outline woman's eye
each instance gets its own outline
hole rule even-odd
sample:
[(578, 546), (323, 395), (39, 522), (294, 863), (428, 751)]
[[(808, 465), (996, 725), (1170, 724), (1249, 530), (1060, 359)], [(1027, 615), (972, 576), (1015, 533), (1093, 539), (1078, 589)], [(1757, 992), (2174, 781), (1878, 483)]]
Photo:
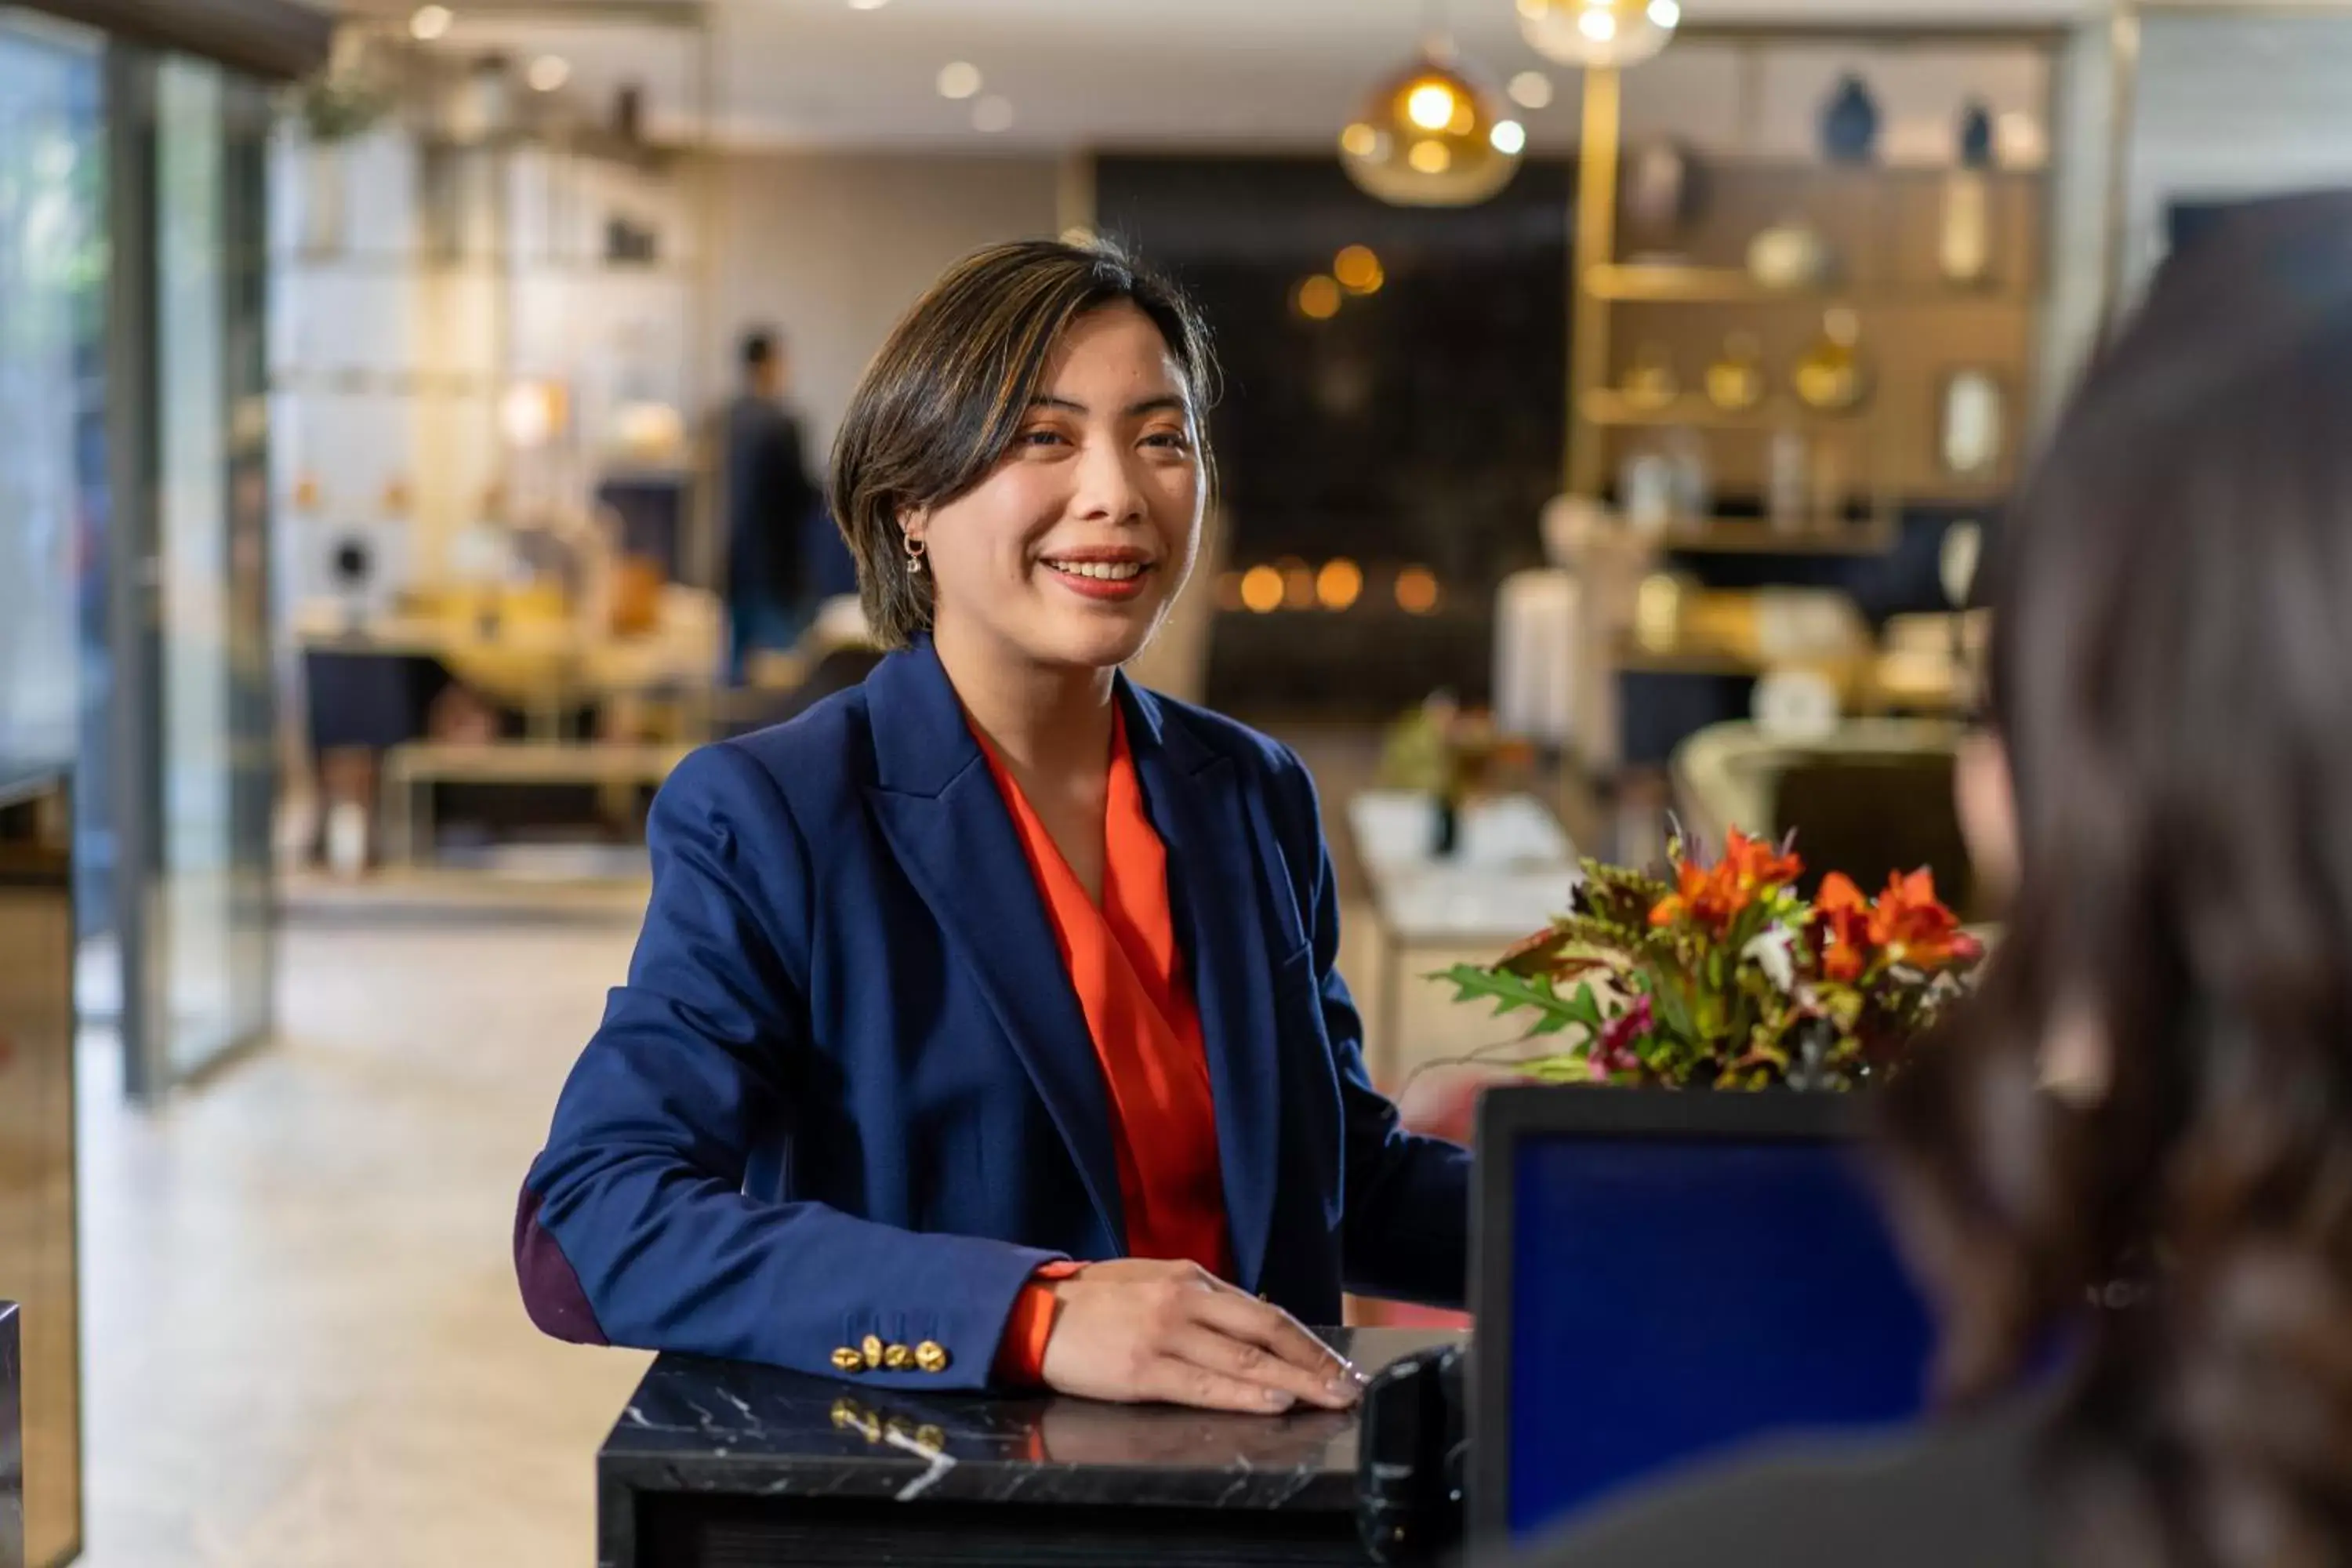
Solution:
[(1176, 432), (1157, 432), (1144, 437), (1144, 445), (1168, 450), (1185, 452), (1191, 450), (1191, 442), (1185, 435)]
[(1059, 432), (1049, 429), (1038, 429), (1026, 432), (1019, 438), (1022, 446), (1043, 447), (1064, 443), (1065, 439)]

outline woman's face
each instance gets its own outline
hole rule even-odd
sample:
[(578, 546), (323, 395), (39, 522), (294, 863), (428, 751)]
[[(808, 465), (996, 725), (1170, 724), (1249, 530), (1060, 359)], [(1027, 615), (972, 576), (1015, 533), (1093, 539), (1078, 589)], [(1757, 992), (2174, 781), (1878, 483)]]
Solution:
[(1122, 302), (1088, 313), (1072, 323), (1048, 367), (1017, 437), (992, 471), (966, 495), (901, 524), (925, 544), (925, 568), (933, 575), (935, 634), (944, 642), (984, 642), (1032, 664), (1106, 668), (1127, 662), (1150, 639), (1193, 565), (1204, 500), (1204, 482), (1189, 390), (1160, 330), (1139, 308)]

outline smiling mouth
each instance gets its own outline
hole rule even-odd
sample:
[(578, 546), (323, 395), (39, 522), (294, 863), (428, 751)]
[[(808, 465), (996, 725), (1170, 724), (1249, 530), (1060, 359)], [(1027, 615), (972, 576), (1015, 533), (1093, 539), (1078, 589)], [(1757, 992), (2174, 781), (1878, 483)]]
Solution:
[(1150, 563), (1139, 561), (1107, 562), (1061, 562), (1049, 560), (1044, 563), (1049, 569), (1068, 576), (1095, 581), (1118, 583), (1130, 581), (1150, 569)]

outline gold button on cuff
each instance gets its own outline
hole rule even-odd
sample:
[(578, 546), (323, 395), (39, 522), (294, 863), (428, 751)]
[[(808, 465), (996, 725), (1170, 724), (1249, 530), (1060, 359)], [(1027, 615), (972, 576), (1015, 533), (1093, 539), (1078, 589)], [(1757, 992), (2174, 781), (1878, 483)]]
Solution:
[(916, 1347), (914, 1354), (917, 1366), (923, 1372), (935, 1374), (943, 1373), (950, 1363), (950, 1357), (946, 1349), (936, 1342), (926, 1341)]
[(865, 1359), (857, 1349), (843, 1346), (832, 1352), (831, 1363), (836, 1370), (843, 1373), (853, 1373), (864, 1370), (866, 1365)]
[(898, 1372), (909, 1370), (915, 1363), (915, 1352), (906, 1345), (894, 1343), (887, 1347), (884, 1353), (884, 1365), (889, 1370)]
[(878, 1336), (868, 1335), (862, 1341), (862, 1357), (865, 1366), (870, 1369), (879, 1368), (883, 1363), (885, 1353), (885, 1343)]

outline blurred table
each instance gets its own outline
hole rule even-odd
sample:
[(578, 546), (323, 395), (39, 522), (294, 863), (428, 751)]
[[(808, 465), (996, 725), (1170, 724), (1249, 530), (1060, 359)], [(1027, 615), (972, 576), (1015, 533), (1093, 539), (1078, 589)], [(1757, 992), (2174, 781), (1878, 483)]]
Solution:
[(684, 744), (523, 742), (456, 743), (414, 742), (394, 747), (387, 752), (383, 784), (389, 857), (396, 863), (414, 863), (422, 843), (429, 846), (432, 826), (431, 786), (439, 783), (518, 786), (553, 784), (659, 786), (691, 749)]
[[(1269, 1417), (1108, 1405), (1040, 1394), (935, 1394), (872, 1389), (758, 1365), (663, 1355), (647, 1373), (597, 1456), (600, 1568), (683, 1568), (773, 1562), (827, 1568), (952, 1561), (968, 1568), (1036, 1568), (1045, 1563), (1261, 1565), (1368, 1563), (1354, 1525), (1358, 1424), (1352, 1414), (1312, 1412)], [(1341, 1329), (1324, 1337), (1369, 1372), (1459, 1335), (1428, 1331)]]
[(1367, 791), (1351, 800), (1347, 810), (1359, 857), (1370, 884), (1380, 949), (1375, 1012), (1380, 1052), (1400, 1048), (1405, 962), (1415, 952), (1505, 947), (1545, 927), (1568, 908), (1579, 875), (1576, 848), (1552, 812), (1533, 795), (1511, 795), (1471, 803), (1459, 813), (1454, 852), (1437, 855), (1438, 815), (1435, 801), (1414, 792)]

